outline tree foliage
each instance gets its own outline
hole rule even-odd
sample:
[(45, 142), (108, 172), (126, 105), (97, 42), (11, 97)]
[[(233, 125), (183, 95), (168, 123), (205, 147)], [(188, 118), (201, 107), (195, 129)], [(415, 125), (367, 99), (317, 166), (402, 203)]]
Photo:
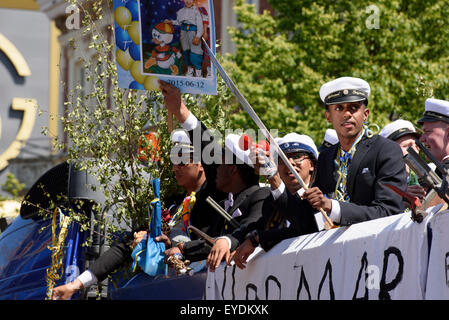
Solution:
[[(391, 120), (399, 117), (415, 122), (423, 112), (425, 99), (432, 96), (442, 99), (449, 97), (448, 78), (449, 29), (445, 26), (449, 12), (449, 4), (444, 1), (377, 1), (374, 6), (362, 1), (328, 0), (314, 1), (268, 0), (276, 13), (256, 14), (253, 6), (238, 0), (235, 5), (239, 27), (229, 29), (237, 48), (235, 54), (226, 56), (236, 83), (268, 128), (278, 129), (281, 134), (293, 131), (309, 134), (317, 144), (321, 143), (325, 129), (330, 127), (323, 115), (323, 108), (319, 95), (319, 88), (323, 83), (342, 76), (360, 77), (369, 82), (372, 90), (369, 103), (370, 113), (369, 122), (377, 124), (381, 128)], [(235, 113), (232, 118), (233, 125), (242, 127), (253, 126), (251, 120), (242, 113)]]
[[(80, 9), (83, 17), (81, 25), (84, 39), (89, 39), (89, 48), (93, 51), (88, 56), (76, 40), (71, 41), (72, 47), (80, 52), (84, 65), (85, 85), (78, 84), (73, 88), (69, 88), (69, 98), (64, 103), (66, 111), (60, 118), (68, 142), (61, 137), (54, 142), (57, 149), (67, 154), (68, 161), (75, 164), (77, 169), (85, 170), (97, 180), (98, 184), (88, 187), (104, 196), (104, 202), (95, 208), (99, 213), (105, 208), (109, 208), (109, 220), (93, 221), (114, 232), (125, 225), (130, 227), (143, 226), (148, 223), (148, 212), (150, 203), (154, 198), (152, 187), (152, 178), (159, 178), (161, 182), (161, 198), (162, 208), (168, 208), (172, 203), (172, 198), (183, 191), (176, 183), (170, 159), (170, 152), (172, 145), (168, 128), (167, 110), (163, 106), (162, 94), (158, 91), (150, 91), (119, 88), (115, 57), (115, 44), (110, 42), (111, 24), (105, 29), (100, 28), (103, 15), (113, 12), (112, 1), (95, 0), (84, 7), (80, 1), (74, 1)], [(190, 110), (212, 128), (225, 128), (228, 124), (228, 116), (224, 107), (230, 98), (224, 83), (220, 82), (218, 96), (183, 95), (184, 101)], [(76, 212), (70, 210), (71, 218), (83, 225), (83, 229), (91, 228), (92, 222), (78, 216)], [(157, 149), (145, 136), (150, 130), (157, 138)], [(175, 121), (174, 128), (179, 127)], [(46, 209), (47, 214), (53, 212)]]

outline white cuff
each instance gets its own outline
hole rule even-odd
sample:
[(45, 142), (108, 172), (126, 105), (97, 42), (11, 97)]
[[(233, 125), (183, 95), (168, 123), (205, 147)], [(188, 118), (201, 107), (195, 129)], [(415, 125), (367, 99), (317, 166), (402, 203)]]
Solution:
[(198, 124), (198, 120), (195, 115), (194, 116), (192, 112), (191, 111), (188, 117), (185, 121), (186, 122), (181, 123), (182, 128), (188, 131), (190, 131), (194, 129)]
[(315, 220), (317, 224), (318, 230), (319, 231), (321, 231), (325, 229), (325, 219), (322, 213), (320, 212), (318, 212), (314, 214)]
[(285, 185), (282, 181), (280, 185), (277, 189), (273, 190), (270, 186), (270, 190), (274, 200), (276, 200), (284, 193), (285, 189)]
[(86, 288), (97, 283), (98, 281), (96, 277), (91, 271), (87, 270), (77, 277), (77, 278), (83, 285)]
[(230, 251), (231, 245), (231, 241), (229, 237), (225, 236), (221, 236), (219, 237), (218, 237), (214, 240), (216, 241), (220, 239), (226, 239), (228, 243), (228, 248)]
[(329, 217), (333, 222), (340, 223), (341, 217), (341, 208), (339, 203), (337, 200), (331, 199), (332, 203), (332, 208)]

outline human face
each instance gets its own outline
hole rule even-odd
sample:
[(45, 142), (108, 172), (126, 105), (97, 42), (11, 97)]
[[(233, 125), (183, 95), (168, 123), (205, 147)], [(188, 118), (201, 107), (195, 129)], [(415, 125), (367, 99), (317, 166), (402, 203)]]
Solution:
[(438, 161), (442, 161), (449, 153), (449, 124), (442, 121), (436, 121), (434, 122), (424, 122), (422, 127), (423, 133), (419, 139), (423, 144)]
[[(305, 184), (309, 184), (310, 182), (311, 176), (314, 170), (314, 165), (309, 155), (301, 152), (295, 152), (293, 153), (287, 153), (286, 156), (289, 160), (293, 167)], [(291, 172), (285, 163), (281, 160), (279, 161), (278, 170), (281, 178), (289, 191), (295, 192), (301, 188), (299, 182)]]
[(222, 163), (218, 166), (217, 170), (216, 181), (216, 187), (219, 191), (226, 192), (231, 192), (232, 183), (232, 179), (231, 178), (236, 169), (235, 165)]
[(195, 163), (192, 162), (184, 164), (173, 164), (173, 170), (175, 174), (175, 177), (179, 186), (183, 187), (186, 189), (190, 189), (194, 188), (195, 189), (199, 182), (202, 176), (203, 170), (201, 163)]
[(185, 6), (185, 7), (189, 8), (193, 5), (194, 1), (195, 0), (184, 0)]
[(351, 144), (359, 135), (363, 127), (363, 123), (368, 119), (369, 111), (362, 102), (352, 102), (348, 103), (329, 105), (325, 113), (326, 118), (333, 126), (342, 145)]
[(412, 147), (418, 154), (419, 152), (418, 148), (415, 142), (415, 136), (408, 134), (407, 134), (395, 140), (396, 144), (397, 142), (401, 148), (402, 152), (404, 156), (408, 154), (407, 149), (410, 147)]

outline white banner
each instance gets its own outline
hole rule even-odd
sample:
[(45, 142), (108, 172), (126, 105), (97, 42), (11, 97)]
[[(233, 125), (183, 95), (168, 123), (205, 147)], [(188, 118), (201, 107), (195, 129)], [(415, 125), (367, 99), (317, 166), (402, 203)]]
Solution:
[(432, 300), (441, 299), (449, 300), (449, 214), (449, 210), (435, 214), (430, 223), (431, 231), (431, 246), (429, 260), (428, 272), (425, 297)]
[[(223, 262), (215, 272), (208, 272), (205, 299), (269, 300), (284, 299), (290, 300), (365, 299), (424, 299), (427, 273), (428, 249), (427, 225), (431, 218), (431, 214), (421, 223), (412, 222), (409, 212), (393, 216), (285, 240), (266, 253), (259, 247), (248, 260), (246, 269), (242, 270), (234, 265), (228, 266)], [(445, 244), (444, 255), (449, 251), (449, 242), (446, 237)], [(446, 295), (449, 295), (449, 288), (445, 287)], [(445, 267), (449, 267), (447, 260)]]

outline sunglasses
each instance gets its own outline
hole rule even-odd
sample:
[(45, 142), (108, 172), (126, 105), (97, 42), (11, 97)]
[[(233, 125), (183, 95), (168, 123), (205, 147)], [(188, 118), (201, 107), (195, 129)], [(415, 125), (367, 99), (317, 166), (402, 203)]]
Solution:
[[(292, 159), (295, 163), (296, 164), (300, 165), (304, 160), (309, 159), (310, 159), (310, 157), (306, 155), (302, 152), (294, 152), (290, 153), (287, 153), (286, 156), (288, 159)], [(280, 161), (280, 164), (284, 165), (283, 161)]]

